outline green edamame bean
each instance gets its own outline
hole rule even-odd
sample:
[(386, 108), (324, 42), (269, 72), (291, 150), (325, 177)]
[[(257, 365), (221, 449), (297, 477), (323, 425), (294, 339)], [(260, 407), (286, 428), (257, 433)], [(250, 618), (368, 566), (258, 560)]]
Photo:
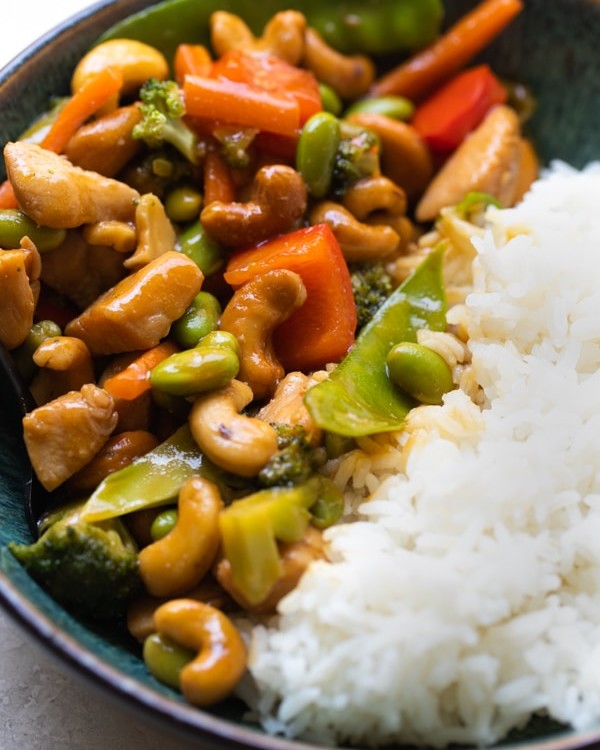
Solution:
[(173, 530), (177, 522), (178, 514), (177, 509), (173, 508), (169, 508), (158, 514), (151, 525), (150, 534), (153, 541), (157, 541), (165, 536)]
[(200, 291), (192, 301), (191, 305), (181, 317), (172, 324), (171, 332), (178, 344), (186, 349), (194, 347), (200, 340), (215, 328), (222, 312), (220, 303), (215, 296), (205, 291)]
[(202, 271), (205, 277), (211, 276), (225, 263), (225, 253), (222, 247), (209, 236), (200, 222), (196, 221), (186, 228), (177, 239), (176, 246), (177, 250), (181, 252), (195, 262)]
[(150, 673), (159, 681), (175, 689), (179, 689), (179, 675), (182, 669), (195, 658), (196, 654), (191, 650), (184, 647), (161, 633), (153, 633), (145, 639), (143, 649), (143, 660)]
[(342, 491), (338, 488), (332, 480), (322, 477), (320, 481), (319, 496), (317, 500), (310, 509), (311, 516), (311, 522), (316, 528), (323, 529), (327, 528), (338, 522), (342, 515), (344, 510), (344, 499)]
[(329, 112), (318, 112), (307, 120), (301, 132), (297, 146), (296, 165), (297, 169), (303, 178), (309, 192), (314, 198), (323, 198), (327, 193), (330, 187), (333, 173), (335, 159), (340, 140), (340, 124), (338, 119)]
[(239, 370), (239, 359), (235, 352), (227, 346), (198, 346), (194, 348), (174, 354), (159, 363), (151, 372), (150, 383), (153, 388), (177, 396), (188, 396), (223, 387), (231, 381), (237, 374)]
[(26, 382), (30, 382), (38, 368), (33, 361), (33, 355), (36, 350), (45, 340), (63, 334), (60, 328), (53, 320), (44, 320), (33, 324), (27, 337), (23, 343), (11, 352), (12, 356), (19, 371)]
[(427, 404), (440, 404), (444, 394), (454, 388), (452, 372), (446, 361), (436, 352), (429, 348), (413, 342), (402, 342), (392, 347), (387, 356), (386, 363), (389, 378), (399, 387), (420, 402)]
[(66, 229), (55, 229), (39, 226), (21, 211), (17, 209), (2, 209), (0, 213), (0, 247), (6, 249), (15, 249), (20, 247), (20, 242), (24, 236), (28, 236), (34, 243), (40, 252), (52, 250), (60, 246), (66, 237)]
[(323, 110), (336, 116), (340, 115), (343, 109), (343, 103), (340, 97), (334, 89), (330, 86), (321, 82), (318, 84)]
[(200, 192), (192, 187), (188, 186), (178, 186), (169, 192), (165, 199), (164, 207), (167, 215), (171, 221), (181, 223), (193, 221), (199, 214), (202, 204), (202, 196)]
[(197, 347), (226, 347), (235, 353), (239, 358), (241, 355), (241, 350), (240, 345), (235, 335), (227, 331), (219, 330), (213, 330), (205, 336), (198, 342)]
[(410, 120), (415, 110), (414, 104), (408, 99), (401, 96), (390, 95), (379, 97), (368, 97), (357, 101), (350, 106), (345, 112), (345, 116), (360, 113), (380, 114), (395, 119), (406, 121)]

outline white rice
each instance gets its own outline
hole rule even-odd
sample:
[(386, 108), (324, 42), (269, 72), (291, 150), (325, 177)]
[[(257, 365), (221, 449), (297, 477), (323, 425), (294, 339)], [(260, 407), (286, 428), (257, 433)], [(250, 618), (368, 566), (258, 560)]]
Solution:
[(482, 411), (461, 390), (448, 394), (442, 407), (427, 407), (428, 435), (411, 446), (405, 472), (389, 476), (361, 509), (364, 520), (329, 530), (331, 561), (313, 564), (297, 589), (281, 602), (279, 620), (253, 629), (250, 667), (255, 686), (245, 685), (246, 699), (267, 731), (317, 742), (380, 745), (390, 741), (442, 747), (450, 743), (485, 745), (501, 740), (511, 728), (523, 726), (534, 713), (543, 713), (583, 731), (600, 722), (600, 300), (600, 163), (579, 172), (557, 163), (515, 209), (487, 212), (492, 227), (476, 245), (475, 286), (464, 307), (451, 309), (451, 318), (467, 327), (475, 377), (484, 389), (485, 403)]

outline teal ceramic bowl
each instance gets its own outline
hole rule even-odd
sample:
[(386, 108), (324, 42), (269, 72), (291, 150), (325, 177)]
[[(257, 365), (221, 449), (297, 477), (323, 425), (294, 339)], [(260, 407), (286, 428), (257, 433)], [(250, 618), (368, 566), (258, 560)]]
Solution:
[[(6, 548), (9, 539), (27, 543), (31, 538), (22, 498), (32, 479), (22, 443), (20, 424), (22, 403), (14, 393), (13, 381), (0, 366), (0, 601), (8, 612), (35, 639), (57, 655), (76, 674), (109, 693), (128, 706), (177, 733), (184, 733), (206, 748), (240, 746), (276, 750), (300, 750), (309, 746), (265, 735), (258, 728), (242, 722), (243, 707), (233, 700), (208, 713), (186, 705), (178, 694), (148, 676), (135, 648), (129, 640), (83, 626), (47, 597), (23, 571)], [(525, 0), (525, 11), (485, 54), (500, 74), (532, 86), (540, 106), (528, 126), (544, 161), (561, 158), (577, 166), (600, 157), (600, 56), (597, 48), (600, 37), (600, 1), (590, 0)], [(67, 93), (71, 70), (84, 51), (112, 25), (135, 13), (138, 17), (122, 31), (168, 49), (173, 46), (173, 36), (161, 17), (161, 9), (147, 0), (122, 0), (99, 3), (58, 27), (22, 53), (0, 73), (0, 145), (19, 136), (35, 116), (46, 108), (50, 96)], [(600, 728), (581, 734), (543, 722), (531, 725), (523, 735), (510, 737), (507, 745), (548, 750), (565, 750), (600, 743)], [(251, 3), (246, 0), (175, 0), (191, 41), (206, 35), (207, 18), (214, 8), (247, 9), (257, 23), (270, 14), (271, 2)], [(447, 0), (446, 23), (450, 23), (475, 3), (464, 0)], [(306, 10), (318, 4), (298, 2), (291, 4)]]

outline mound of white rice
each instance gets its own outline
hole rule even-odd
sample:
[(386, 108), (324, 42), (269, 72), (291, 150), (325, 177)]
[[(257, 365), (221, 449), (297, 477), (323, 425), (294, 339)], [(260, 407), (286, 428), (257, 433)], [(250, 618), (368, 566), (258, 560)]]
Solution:
[(250, 669), (258, 691), (245, 696), (267, 731), (324, 743), (382, 744), (391, 741), (442, 746), (452, 743), (492, 744), (539, 712), (582, 730), (600, 722), (600, 432), (600, 164), (578, 172), (558, 163), (515, 209), (489, 212), (493, 227), (477, 245), (475, 288), (462, 310), (452, 309), (469, 331), (474, 372), (486, 395), (483, 411), (458, 390), (450, 393), (442, 407), (428, 407), (429, 435), (410, 449), (405, 473), (388, 477), (361, 510), (365, 520), (328, 531), (333, 562), (313, 564), (297, 589), (282, 602), (280, 617), (271, 626), (254, 628)]

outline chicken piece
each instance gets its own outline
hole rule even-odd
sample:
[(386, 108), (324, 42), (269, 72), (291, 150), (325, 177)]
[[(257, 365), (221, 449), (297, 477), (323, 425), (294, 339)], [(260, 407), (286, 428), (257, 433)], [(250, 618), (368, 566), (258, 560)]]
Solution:
[(88, 245), (79, 231), (71, 230), (61, 246), (44, 254), (41, 278), (45, 285), (67, 298), (79, 309), (83, 310), (101, 295), (120, 281), (126, 272), (123, 266), (123, 258), (121, 254), (106, 246)]
[(194, 262), (181, 253), (174, 251), (169, 251), (152, 261), (137, 272), (126, 277), (113, 288), (101, 296), (76, 318), (69, 322), (65, 329), (65, 335), (78, 337), (85, 341), (93, 355), (101, 355), (147, 349), (158, 344), (169, 331), (171, 324), (184, 313), (202, 286), (203, 274)]
[(0, 250), (0, 298), (3, 302), (0, 306), (0, 340), (7, 349), (11, 350), (23, 342), (31, 329), (36, 301), (39, 290), (40, 257), (34, 245), (26, 239), (22, 248), (13, 250)]
[(75, 165), (87, 170), (94, 171), (108, 177), (113, 177), (138, 153), (142, 145), (141, 141), (133, 138), (131, 134), (133, 128), (141, 119), (139, 107), (135, 104), (129, 106), (121, 107), (79, 128), (66, 145), (65, 156)]
[(501, 105), (492, 109), (480, 126), (467, 137), (432, 180), (416, 208), (416, 218), (422, 222), (434, 220), (442, 208), (457, 204), (470, 192), (481, 192), (490, 194), (504, 206), (511, 206), (515, 196), (521, 157), (521, 145), (520, 126), (517, 114), (509, 107)]
[(72, 391), (32, 411), (23, 418), (24, 439), (30, 459), (39, 481), (46, 490), (52, 491), (87, 464), (101, 449), (116, 426), (117, 418), (112, 397), (108, 392), (92, 384), (86, 384), (78, 391)]
[(312, 445), (318, 445), (323, 432), (314, 422), (304, 403), (304, 397), (307, 391), (320, 380), (300, 372), (290, 372), (279, 382), (273, 396), (269, 402), (261, 408), (257, 415), (261, 419), (271, 424), (300, 425), (305, 429), (306, 434)]
[(66, 157), (58, 155), (33, 143), (19, 141), (7, 143), (4, 150), (7, 174), (20, 207), (32, 219), (40, 225), (55, 228), (71, 228), (104, 220), (116, 220), (129, 221), (133, 219), (139, 193), (127, 184), (75, 166), (68, 161)]
[(94, 368), (90, 352), (84, 342), (76, 338), (64, 336), (55, 336), (47, 339), (40, 344), (33, 354), (33, 361), (40, 368), (29, 387), (37, 405), (49, 402), (70, 391), (79, 390), (83, 385), (95, 382)]

